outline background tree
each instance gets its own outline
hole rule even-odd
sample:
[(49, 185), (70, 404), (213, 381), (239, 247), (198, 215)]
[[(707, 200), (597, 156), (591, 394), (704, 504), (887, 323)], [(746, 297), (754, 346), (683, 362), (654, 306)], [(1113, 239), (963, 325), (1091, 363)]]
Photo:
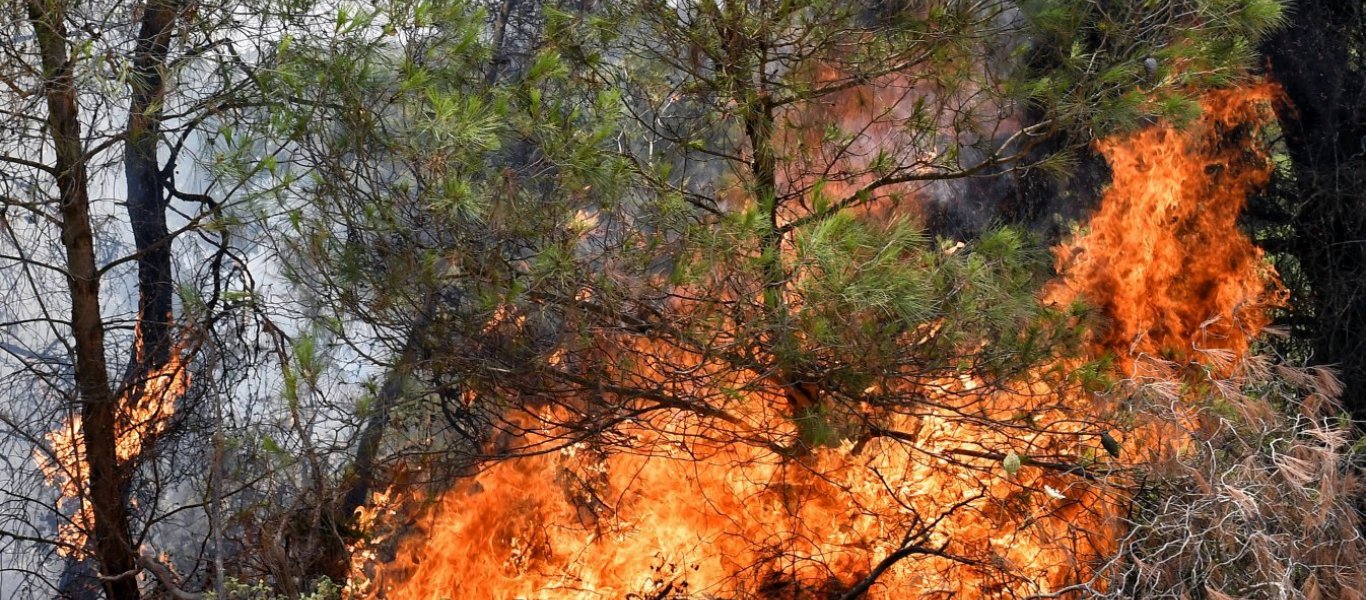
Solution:
[[(1193, 116), (1198, 91), (1243, 77), (1256, 42), (1281, 20), (1279, 4), (1265, 0), (952, 2), (688, 1), (395, 0), (338, 6), (289, 1), (227, 6), (166, 0), (127, 4), (31, 0), (12, 4), (0, 79), (5, 85), (0, 269), (8, 279), (4, 375), (18, 395), (33, 389), (37, 400), (4, 409), (10, 455), (66, 468), (57, 476), (11, 467), (7, 515), (14, 554), (47, 547), (28, 589), (54, 581), (52, 551), (90, 554), (99, 578), (69, 567), (60, 591), (132, 598), (154, 589), (226, 591), (229, 578), (263, 581), (286, 595), (306, 593), (321, 574), (341, 580), (363, 531), (356, 512), (381, 489), (442, 491), (475, 471), (573, 446), (593, 458), (554, 476), (591, 526), (607, 521), (609, 476), (592, 470), (621, 457), (724, 444), (820, 481), (820, 452), (890, 446), (946, 469), (988, 475), (1012, 464), (1090, 482), (1093, 459), (1070, 449), (1109, 429), (1115, 414), (1069, 414), (1067, 428), (1030, 415), (1074, 410), (1054, 396), (1097, 384), (1103, 365), (1048, 370), (1093, 322), (1082, 308), (1046, 306), (1038, 298), (1050, 264), (1037, 236), (957, 204), (1027, 172), (1076, 172), (1079, 148), (1112, 132)], [(937, 523), (982, 506), (968, 502), (887, 511), (888, 529), (902, 532), (885, 562), (858, 573), (828, 563), (796, 575), (792, 549), (820, 533), (802, 522), (767, 539), (755, 586), (806, 586), (848, 599), (868, 592), (897, 560), (950, 560), (987, 570), (1000, 586), (1013, 576), (980, 547), (935, 545)], [(1334, 155), (1334, 176), (1350, 175), (1351, 140), (1320, 148), (1312, 131), (1349, 127), (1350, 109), (1287, 126), (1296, 190), (1327, 189), (1315, 166)], [(1298, 248), (1314, 314), (1348, 314), (1356, 304), (1338, 278), (1352, 268)], [(1280, 202), (1300, 231), (1345, 245), (1352, 231), (1324, 227), (1350, 195), (1335, 187), (1331, 202)], [(980, 431), (931, 448), (897, 423), (933, 416)], [(1029, 414), (991, 414), (986, 389), (1028, 396)], [(90, 542), (73, 543), (34, 515), (75, 526)], [(1310, 82), (1305, 89), (1350, 90), (1355, 62), (1342, 60), (1341, 87)], [(77, 490), (65, 503), (35, 491), (51, 482)], [(1351, 28), (1329, 45), (1351, 59)], [(1329, 356), (1346, 348), (1318, 328)], [(944, 383), (974, 376), (974, 392)], [(147, 554), (169, 548), (170, 567)]]
[[(402, 422), (384, 441), (367, 433), (342, 508), (354, 507), (372, 487), (379, 445), (391, 466), (442, 445), (459, 455), (457, 474), (473, 459), (533, 453), (586, 440), (609, 452), (621, 425), (669, 412), (703, 421), (699, 435), (801, 456), (822, 445), (900, 435), (858, 405), (890, 413), (922, 411), (938, 380), (962, 367), (1004, 388), (1057, 348), (1067, 315), (1041, 307), (1033, 299), (1047, 267), (1027, 237), (1009, 230), (985, 235), (963, 249), (941, 248), (920, 233), (910, 206), (955, 191), (945, 182), (995, 174), (1008, 167), (1060, 167), (1059, 160), (1021, 163), (1040, 138), (1059, 137), (1074, 145), (1158, 115), (1189, 116), (1192, 88), (1235, 80), (1249, 60), (1248, 44), (1279, 19), (1275, 3), (1098, 6), (1087, 3), (991, 3), (880, 7), (818, 2), (705, 2), (670, 5), (640, 1), (587, 13), (542, 6), (546, 38), (532, 44), (524, 69), (501, 73), (507, 85), (488, 88), (488, 50), (470, 32), (501, 22), (473, 19), (461, 4), (390, 4), (340, 20), (353, 37), (338, 47), (325, 37), (294, 46), (298, 62), (283, 79), (323, 73), (319, 100), (301, 103), (338, 127), (303, 131), (289, 160), (294, 184), (281, 196), (293, 229), (285, 233), (296, 280), (322, 300), (327, 342), (373, 354), (365, 336), (387, 340), (389, 374), (362, 407), (376, 423)], [(742, 397), (771, 398), (795, 427), (789, 432), (735, 428)], [(1040, 447), (1034, 455), (1067, 468), (1067, 458)], [(1026, 106), (1046, 116), (1028, 128), (1020, 125)], [(992, 449), (977, 458), (1000, 460), (1006, 454)], [(888, 226), (866, 218), (895, 214)], [(612, 120), (618, 105), (629, 118)]]
[[(103, 3), (33, 1), (4, 5), (14, 16), (3, 43), (4, 164), (4, 271), (12, 284), (6, 312), (6, 377), (16, 396), (32, 392), (31, 402), (11, 401), (4, 410), (12, 457), (33, 457), (64, 497), (52, 502), (45, 485), (33, 480), (33, 464), (20, 461), (5, 473), (13, 486), (5, 500), (11, 521), (28, 529), (6, 531), (21, 553), (61, 554), (71, 559), (61, 577), (42, 571), (24, 585), (51, 586), (64, 594), (87, 598), (100, 589), (110, 598), (137, 598), (144, 567), (155, 577), (170, 573), (154, 559), (148, 539), (179, 512), (166, 503), (207, 481), (186, 473), (192, 457), (159, 454), (158, 449), (185, 437), (204, 391), (223, 383), (217, 368), (234, 360), (201, 365), (196, 351), (219, 344), (218, 328), (233, 309), (223, 296), (243, 283), (241, 257), (212, 225), (221, 215), (213, 182), (179, 175), (193, 160), (203, 128), (243, 99), (245, 81), (233, 52), (245, 49), (238, 35), (270, 30), (262, 19), (243, 19), (238, 7), (179, 2)], [(205, 290), (204, 303), (176, 307), (178, 290)], [(185, 395), (191, 369), (196, 372), (196, 393)], [(41, 524), (59, 523), (60, 537)]]
[(1254, 225), (1278, 258), (1278, 267), (1293, 291), (1289, 313), (1285, 321), (1294, 335), (1285, 342), (1290, 351), (1322, 364), (1336, 365), (1341, 371), (1345, 388), (1344, 403), (1358, 418), (1366, 407), (1366, 367), (1359, 358), (1362, 353), (1360, 327), (1364, 320), (1361, 283), (1364, 254), (1361, 185), (1366, 168), (1366, 74), (1362, 50), (1366, 49), (1366, 10), (1354, 3), (1297, 2), (1292, 23), (1261, 45), (1269, 62), (1271, 77), (1283, 86), (1288, 100), (1278, 108), (1288, 160), (1275, 179), (1273, 188), (1251, 210)]

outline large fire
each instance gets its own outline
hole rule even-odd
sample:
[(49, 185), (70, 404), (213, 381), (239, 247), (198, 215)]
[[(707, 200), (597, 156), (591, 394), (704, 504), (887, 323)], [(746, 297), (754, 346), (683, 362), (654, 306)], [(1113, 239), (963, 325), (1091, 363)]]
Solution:
[[(358, 594), (394, 599), (475, 598), (817, 598), (990, 597), (1052, 593), (1094, 575), (1094, 561), (1113, 550), (1127, 464), (1150, 454), (1135, 446), (1157, 444), (1153, 430), (1141, 423), (1107, 431), (1093, 397), (1039, 378), (1006, 392), (969, 376), (945, 377), (931, 403), (880, 422), (878, 434), (793, 456), (769, 441), (792, 438), (797, 427), (780, 399), (752, 393), (726, 408), (734, 418), (723, 422), (693, 413), (658, 414), (621, 433), (633, 450), (604, 452), (582, 443), (556, 453), (501, 461), (446, 492), (400, 545), (396, 560), (376, 567)], [(1180, 360), (1201, 360), (1208, 353), (1239, 355), (1267, 321), (1263, 308), (1279, 300), (1274, 275), (1234, 223), (1247, 193), (1266, 181), (1270, 167), (1251, 129), (1265, 122), (1272, 86), (1257, 84), (1205, 95), (1203, 117), (1187, 127), (1156, 126), (1099, 144), (1114, 173), (1100, 210), (1075, 239), (1057, 250), (1059, 278), (1044, 294), (1054, 303), (1085, 299), (1102, 311), (1109, 324), (1089, 352), (1133, 359), (1150, 353)], [(662, 353), (657, 370), (706, 366), (702, 358)], [(1117, 459), (1102, 450), (1101, 434), (1113, 434), (1125, 449)], [(708, 380), (721, 385), (763, 375), (731, 372)], [(1021, 415), (1027, 415), (1028, 427), (1013, 427)], [(367, 520), (386, 514), (371, 506)]]
[(1278, 91), (1272, 83), (1264, 82), (1240, 88), (1209, 93), (1203, 98), (1201, 119), (1187, 132), (1167, 127), (1150, 127), (1130, 137), (1103, 141), (1098, 147), (1113, 170), (1112, 184), (1086, 234), (1058, 250), (1060, 271), (1065, 275), (1056, 293), (1061, 297), (1085, 296), (1112, 321), (1098, 342), (1123, 356), (1166, 354), (1184, 360), (1203, 350), (1225, 350), (1240, 355), (1269, 320), (1265, 308), (1282, 300), (1284, 295), (1260, 250), (1235, 227), (1248, 194), (1267, 183), (1273, 170), (1265, 148), (1256, 137), (1256, 129), (1271, 119), (1270, 104)]
[[(148, 374), (145, 379), (127, 386), (117, 399), (120, 413), (116, 421), (116, 453), (119, 464), (125, 464), (142, 454), (150, 440), (163, 433), (170, 424), (176, 401), (189, 389), (190, 375), (186, 367), (188, 348), (182, 343), (173, 348), (168, 361)], [(49, 484), (54, 485), (60, 493), (59, 508), (75, 507), (70, 520), (60, 524), (57, 551), (64, 556), (84, 557), (89, 533), (93, 527), (94, 510), (85, 492), (87, 467), (81, 416), (73, 415), (61, 427), (50, 432), (45, 436), (51, 447), (51, 454), (35, 451), (34, 458)], [(141, 330), (135, 331), (134, 362), (143, 360)]]

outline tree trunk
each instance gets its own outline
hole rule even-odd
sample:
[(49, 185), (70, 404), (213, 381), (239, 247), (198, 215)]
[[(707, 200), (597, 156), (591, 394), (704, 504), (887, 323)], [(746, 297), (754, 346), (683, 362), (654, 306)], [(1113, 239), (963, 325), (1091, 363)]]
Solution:
[(130, 367), (130, 382), (136, 384), (169, 359), (173, 292), (170, 243), (166, 221), (167, 197), (158, 158), (161, 117), (165, 93), (164, 71), (171, 37), (180, 6), (177, 0), (150, 0), (144, 7), (138, 38), (135, 45), (133, 75), (130, 79), (131, 99), (126, 134), (124, 165), (127, 182), (127, 205), (138, 258), (139, 299), (138, 330), (140, 346)]
[[(421, 355), (422, 338), (431, 323), (430, 317), (435, 314), (443, 287), (439, 283), (424, 295), (421, 313), (409, 327), (404, 346), (395, 362), (391, 365), (376, 399), (372, 411), (366, 418), (358, 442), (353, 465), (354, 477), (347, 485), (336, 508), (335, 518), (343, 529), (351, 529), (355, 523), (355, 511), (367, 502), (376, 482), (379, 447), (390, 420), (391, 411), (401, 398), (404, 384), (414, 370)], [(506, 29), (512, 12), (522, 0), (503, 0), (494, 18), (493, 53), (485, 79), (485, 85), (491, 87), (497, 84), (508, 61), (506, 50)]]
[[(353, 465), (354, 477), (343, 494), (336, 517), (345, 530), (354, 527), (356, 510), (364, 505), (376, 483), (380, 444), (390, 419), (391, 412), (401, 398), (405, 382), (418, 363), (421, 340), (429, 321), (425, 312), (410, 329), (403, 351), (391, 367), (377, 395), (371, 413), (367, 416), (357, 447)], [(434, 307), (436, 292), (429, 295), (427, 304)]]
[(104, 589), (111, 600), (135, 600), (140, 596), (135, 577), (126, 574), (136, 569), (136, 555), (130, 543), (128, 515), (123, 500), (123, 474), (116, 457), (115, 419), (118, 411), (117, 400), (110, 389), (106, 363), (97, 269), (93, 246), (86, 165), (82, 146), (78, 106), (64, 24), (65, 6), (58, 2), (29, 0), (27, 10), (36, 32), (43, 69), (43, 83), (47, 104), (47, 127), (55, 150), (58, 191), (60, 195), (61, 239), (66, 252), (66, 271), (71, 300), (71, 324), (75, 350), (75, 374), (78, 400), (81, 405), (84, 451), (88, 468), (88, 493), (93, 512), (92, 535), (95, 554), (104, 575), (113, 578), (104, 580)]
[(1317, 0), (1298, 3), (1292, 24), (1267, 41), (1264, 47), (1271, 64), (1271, 75), (1282, 85), (1293, 106), (1277, 108), (1293, 167), (1293, 179), (1281, 182), (1286, 203), (1298, 207), (1290, 220), (1295, 229), (1288, 252), (1298, 259), (1306, 297), (1291, 299), (1296, 310), (1310, 316), (1299, 333), (1313, 342), (1314, 361), (1338, 365), (1345, 385), (1343, 402), (1359, 418), (1366, 416), (1366, 303), (1360, 300), (1366, 289), (1366, 218), (1361, 207), (1366, 198), (1362, 185), (1366, 183), (1366, 66), (1360, 56), (1366, 49), (1361, 32), (1366, 25), (1366, 7), (1360, 3)]
[[(780, 220), (782, 206), (777, 177), (778, 171), (775, 137), (777, 129), (775, 107), (768, 92), (763, 70), (767, 63), (764, 48), (761, 44), (757, 89), (750, 89), (746, 82), (735, 96), (750, 108), (745, 117), (745, 134), (752, 153), (748, 166), (753, 180), (751, 193), (765, 217), (766, 225), (761, 242), (761, 260), (764, 273), (764, 300), (773, 328), (767, 349), (781, 362), (774, 379), (782, 388), (792, 418), (800, 419), (814, 407), (819, 397), (819, 390), (816, 384), (807, 380), (805, 365), (790, 363), (791, 358), (797, 356), (785, 297), (788, 275), (783, 256), (783, 237)], [(732, 44), (732, 72), (738, 71), (744, 62), (740, 53), (743, 49), (741, 44)], [(723, 36), (733, 40), (741, 39), (739, 34), (727, 28)]]

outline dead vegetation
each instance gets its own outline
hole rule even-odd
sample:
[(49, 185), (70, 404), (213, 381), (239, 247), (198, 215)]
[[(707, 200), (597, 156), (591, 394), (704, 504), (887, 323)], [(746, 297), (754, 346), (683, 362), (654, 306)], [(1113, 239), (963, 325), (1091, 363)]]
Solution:
[[(1335, 374), (1324, 368), (1292, 368), (1265, 356), (1254, 356), (1233, 365), (1231, 377), (1174, 378), (1157, 375), (1175, 365), (1157, 365), (1154, 376), (1131, 379), (1133, 411), (1155, 415), (1186, 439), (1169, 439), (1167, 457), (1144, 468), (1117, 552), (1099, 572), (1107, 585), (1088, 588), (1102, 596), (1118, 598), (1155, 598), (1358, 599), (1366, 596), (1366, 547), (1358, 504), (1363, 490), (1354, 428), (1335, 400), (1342, 391)], [(1192, 414), (1186, 403), (1192, 389), (1203, 391), (1207, 400)]]

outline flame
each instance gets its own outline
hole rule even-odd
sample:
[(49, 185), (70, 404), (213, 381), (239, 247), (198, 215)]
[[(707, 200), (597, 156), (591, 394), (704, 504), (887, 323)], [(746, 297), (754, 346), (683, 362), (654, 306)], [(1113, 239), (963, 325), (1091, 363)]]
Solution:
[[(353, 595), (397, 600), (443, 598), (839, 598), (878, 572), (868, 598), (937, 597), (976, 598), (1050, 593), (1091, 576), (1092, 561), (1114, 550), (1123, 495), (1101, 477), (1080, 477), (1047, 467), (1041, 456), (1107, 470), (1122, 485), (1125, 466), (1169, 450), (1160, 427), (1142, 423), (1116, 435), (1129, 450), (1122, 461), (1096, 454), (1099, 444), (1084, 417), (1101, 409), (1095, 399), (1042, 373), (1008, 392), (966, 375), (942, 377), (923, 410), (878, 417), (890, 435), (867, 437), (793, 457), (780, 449), (800, 432), (779, 397), (757, 390), (729, 396), (723, 390), (753, 390), (763, 374), (728, 371), (708, 358), (644, 346), (631, 376), (666, 382), (669, 371), (706, 372), (701, 397), (722, 398), (731, 422), (682, 412), (655, 415), (621, 431), (631, 450), (607, 452), (581, 442), (554, 453), (500, 461), (444, 493), (400, 544), (395, 561), (375, 566), (372, 552), (358, 560)], [(1258, 250), (1235, 226), (1247, 193), (1266, 182), (1271, 165), (1251, 129), (1270, 118), (1265, 105), (1276, 93), (1267, 83), (1204, 95), (1202, 118), (1185, 128), (1163, 124), (1098, 144), (1113, 171), (1113, 183), (1088, 227), (1056, 251), (1060, 276), (1044, 293), (1046, 300), (1065, 304), (1084, 297), (1107, 316), (1108, 328), (1096, 335), (1092, 352), (1202, 360), (1219, 352), (1240, 355), (1267, 321), (1265, 309), (1283, 300), (1283, 293)], [(396, 521), (392, 494), (361, 515), (368, 524), (380, 513)], [(554, 431), (531, 435), (528, 444), (553, 443)], [(938, 333), (931, 327), (911, 334), (908, 344)], [(1007, 426), (1022, 417), (1030, 421), (1026, 434)]]
[[(916, 569), (897, 568), (883, 575), (874, 589), (880, 598), (899, 590), (964, 593), (973, 590), (1022, 588), (1044, 592), (1074, 569), (1075, 548), (1058, 546), (1064, 541), (1091, 547), (1068, 522), (1086, 518), (1093, 492), (1065, 477), (1035, 472), (1004, 476), (993, 459), (974, 461), (996, 475), (984, 482), (980, 470), (955, 467), (951, 449), (992, 432), (944, 417), (923, 417), (913, 431), (923, 440), (917, 450), (888, 439), (872, 440), (857, 452), (850, 443), (816, 454), (805, 464), (752, 443), (700, 442), (692, 431), (716, 425), (674, 415), (671, 420), (629, 432), (637, 438), (635, 452), (605, 455), (582, 443), (555, 454), (500, 463), (448, 494), (423, 527), (427, 536), (407, 542), (385, 575), (402, 578), (397, 586), (380, 585), (386, 598), (486, 597), (491, 598), (672, 598), (705, 593), (731, 597), (790, 597), (792, 589), (844, 589), (871, 572), (876, 562), (901, 549), (903, 535), (948, 512), (942, 526), (931, 528), (923, 541), (928, 551), (950, 545), (995, 563), (978, 568), (931, 556), (915, 561)], [(790, 421), (773, 418), (769, 425), (790, 428)]]
[[(142, 453), (149, 441), (165, 431), (175, 410), (175, 402), (189, 389), (190, 377), (186, 364), (190, 353), (183, 340), (173, 348), (167, 362), (149, 373), (144, 381), (129, 386), (116, 398), (120, 412), (116, 420), (116, 454), (119, 464), (125, 464)], [(85, 492), (85, 479), (88, 468), (84, 455), (82, 420), (80, 415), (72, 415), (62, 426), (44, 435), (52, 450), (51, 455), (36, 450), (34, 457), (47, 482), (57, 488), (60, 494), (59, 507), (64, 510), (74, 507), (70, 520), (59, 525), (57, 550), (62, 556), (85, 557), (88, 533), (93, 527), (93, 508)], [(140, 327), (134, 331), (134, 361), (140, 361), (143, 356), (142, 336)]]
[(1055, 299), (1086, 298), (1112, 320), (1097, 343), (1121, 353), (1135, 356), (1164, 355), (1179, 360), (1209, 356), (1201, 350), (1220, 349), (1241, 356), (1269, 320), (1266, 308), (1284, 303), (1287, 294), (1261, 252), (1235, 225), (1248, 195), (1268, 182), (1274, 166), (1254, 130), (1271, 119), (1270, 104), (1279, 94), (1275, 84), (1263, 81), (1242, 87), (1211, 92), (1202, 99), (1202, 117), (1184, 132), (1171, 127), (1150, 127), (1128, 137), (1106, 140), (1097, 145), (1113, 172), (1112, 183), (1084, 234), (1056, 250), (1064, 281), (1051, 292)]

